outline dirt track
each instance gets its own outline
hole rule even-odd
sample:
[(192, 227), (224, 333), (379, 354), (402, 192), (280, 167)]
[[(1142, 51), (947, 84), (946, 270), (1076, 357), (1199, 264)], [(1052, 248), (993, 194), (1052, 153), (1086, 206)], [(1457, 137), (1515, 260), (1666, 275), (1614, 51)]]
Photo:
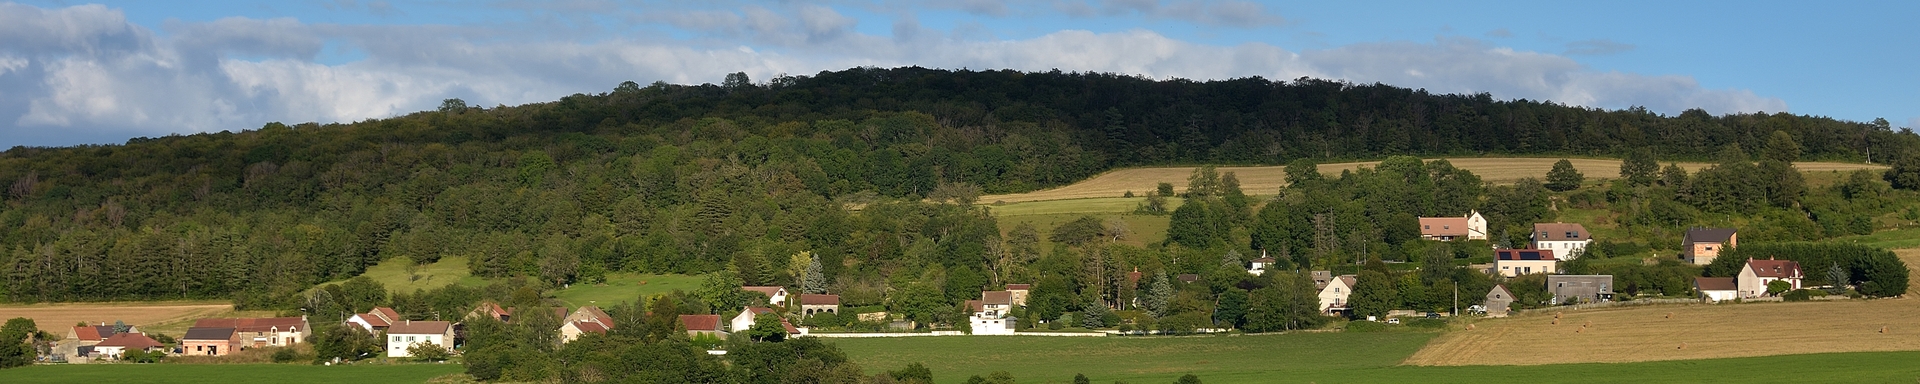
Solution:
[(1403, 362), (1409, 365), (1532, 365), (1570, 363), (1600, 363), (1696, 359), (1835, 352), (1920, 350), (1920, 303), (1911, 298), (1822, 302), (1701, 305), (1665, 305), (1566, 311), (1556, 325), (1553, 313), (1534, 313), (1508, 318), (1477, 321), (1473, 330), (1455, 330), (1439, 337)]
[[(1154, 190), (1158, 182), (1172, 183), (1178, 191), (1183, 191), (1193, 167), (1126, 168), (1107, 172), (1081, 182), (1053, 189), (1027, 193), (983, 196), (978, 200), (982, 203), (1002, 202), (1006, 203), (1104, 197), (1120, 197), (1129, 191), (1139, 194)], [(1485, 181), (1493, 183), (1511, 183), (1525, 177), (1543, 178), (1557, 158), (1460, 158), (1447, 160), (1456, 167), (1470, 170)], [(1243, 191), (1251, 195), (1272, 195), (1285, 184), (1284, 166), (1217, 168), (1221, 172), (1234, 172), (1241, 182)], [(1604, 159), (1570, 159), (1575, 168), (1591, 179), (1617, 177), (1620, 161)], [(1817, 162), (1795, 163), (1796, 168), (1809, 172), (1837, 170), (1880, 169), (1885, 166), (1862, 164)], [(1322, 163), (1318, 169), (1324, 174), (1333, 175), (1362, 166), (1373, 166), (1379, 162)], [(1692, 173), (1706, 167), (1706, 163), (1678, 163)]]

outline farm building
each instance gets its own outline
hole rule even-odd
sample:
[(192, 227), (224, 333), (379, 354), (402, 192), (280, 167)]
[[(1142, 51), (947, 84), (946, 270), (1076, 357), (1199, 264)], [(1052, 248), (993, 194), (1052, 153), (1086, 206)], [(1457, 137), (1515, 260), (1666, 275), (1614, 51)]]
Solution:
[(1503, 317), (1508, 315), (1509, 309), (1511, 304), (1514, 300), (1513, 294), (1503, 285), (1497, 285), (1486, 295), (1482, 305), (1487, 315), (1491, 317)]
[(1704, 301), (1711, 302), (1717, 302), (1725, 300), (1731, 300), (1738, 297), (1738, 289), (1734, 278), (1730, 277), (1696, 277), (1694, 287), (1696, 291)]
[(586, 333), (604, 334), (613, 327), (612, 317), (595, 306), (585, 306), (577, 309), (563, 319), (564, 323), (560, 329), (563, 344), (572, 341)]
[(199, 356), (222, 356), (236, 352), (240, 349), (241, 345), (239, 334), (234, 328), (190, 328), (180, 340), (181, 354)]
[(697, 337), (702, 334), (708, 334), (723, 338), (727, 337), (728, 333), (723, 328), (721, 317), (720, 315), (680, 315), (679, 320), (683, 327), (690, 337)]
[(1551, 304), (1586, 303), (1611, 301), (1613, 297), (1613, 275), (1549, 275), (1546, 280), (1547, 289), (1553, 296)]
[(1723, 251), (1737, 246), (1737, 230), (1732, 228), (1691, 228), (1686, 231), (1683, 240), (1683, 258), (1693, 265), (1709, 265)]
[(127, 351), (155, 351), (164, 349), (165, 345), (149, 337), (143, 333), (127, 332), (125, 333), (116, 333), (97, 344), (93, 345), (93, 356), (114, 359), (120, 359)]
[(210, 318), (197, 320), (192, 327), (201, 328), (234, 328), (239, 334), (244, 347), (289, 346), (300, 343), (311, 336), (311, 330), (305, 317), (276, 317), (274, 318)]

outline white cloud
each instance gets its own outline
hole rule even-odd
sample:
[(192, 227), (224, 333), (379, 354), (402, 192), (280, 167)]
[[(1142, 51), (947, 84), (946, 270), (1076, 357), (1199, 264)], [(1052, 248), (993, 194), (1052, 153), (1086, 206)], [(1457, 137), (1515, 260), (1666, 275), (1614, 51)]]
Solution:
[[(1297, 52), (1259, 43), (1224, 46), (1182, 41), (1146, 29), (1107, 33), (1067, 30), (1019, 40), (966, 39), (922, 27), (911, 16), (896, 19), (891, 37), (856, 32), (857, 20), (825, 7), (807, 6), (773, 9), (750, 6), (735, 12), (686, 13), (676, 25), (715, 35), (693, 40), (628, 38), (578, 42), (547, 36), (518, 36), (515, 30), (473, 26), (372, 26), (309, 24), (290, 19), (226, 19), (210, 22), (169, 24), (166, 38), (131, 24), (117, 11), (91, 5), (50, 10), (0, 3), (0, 87), (0, 146), (122, 141), (127, 137), (255, 128), (266, 122), (354, 121), (432, 109), (441, 99), (459, 97), (475, 105), (518, 104), (553, 100), (568, 94), (602, 92), (623, 81), (689, 83), (717, 82), (728, 73), (743, 71), (757, 79), (854, 67), (915, 65), (944, 68), (1093, 71), (1163, 78), (1218, 79), (1257, 76), (1284, 81), (1304, 76), (1422, 88), (1447, 93), (1488, 92), (1499, 98), (1523, 98), (1609, 108), (1641, 105), (1667, 114), (1700, 107), (1714, 113), (1786, 110), (1785, 102), (1743, 90), (1706, 90), (1690, 77), (1594, 71), (1565, 56), (1511, 50), (1471, 39), (1371, 43)], [(365, 59), (342, 64), (318, 64), (313, 57), (331, 43), (364, 52)], [(1157, 2), (1112, 2), (1106, 6), (1165, 13), (1175, 6)], [(49, 130), (65, 133), (27, 143), (23, 137)], [(1221, 3), (1209, 3), (1201, 9), (1219, 9)]]

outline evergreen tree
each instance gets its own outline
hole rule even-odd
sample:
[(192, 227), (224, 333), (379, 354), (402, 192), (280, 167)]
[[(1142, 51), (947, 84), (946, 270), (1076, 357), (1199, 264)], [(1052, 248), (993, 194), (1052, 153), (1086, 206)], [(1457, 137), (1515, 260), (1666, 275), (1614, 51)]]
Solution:
[(820, 294), (827, 293), (827, 282), (823, 272), (823, 268), (820, 259), (819, 255), (810, 255), (810, 260), (806, 267), (804, 274), (803, 289), (805, 293)]
[(1170, 307), (1175, 292), (1166, 273), (1162, 271), (1157, 273), (1149, 288), (1147, 293), (1143, 298), (1143, 303), (1148, 311), (1156, 317), (1163, 317), (1170, 314)]

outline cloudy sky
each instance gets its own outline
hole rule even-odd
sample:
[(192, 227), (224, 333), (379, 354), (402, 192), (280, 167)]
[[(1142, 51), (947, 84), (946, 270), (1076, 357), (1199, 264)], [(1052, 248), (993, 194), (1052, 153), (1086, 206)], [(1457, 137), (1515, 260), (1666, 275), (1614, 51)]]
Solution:
[(1272, 2), (1183, 0), (673, 1), (564, 0), (534, 1), (283, 0), (279, 1), (216, 1), (0, 2), (0, 146), (120, 143), (134, 137), (256, 128), (267, 122), (349, 122), (433, 108), (448, 97), (488, 106), (548, 101), (573, 93), (604, 93), (620, 82), (719, 83), (726, 73), (744, 71), (756, 80), (859, 66), (1091, 71), (1194, 79), (1319, 77), (1465, 93), (1488, 92), (1500, 99), (1525, 98), (1607, 108), (1643, 106), (1666, 115), (1697, 107), (1715, 114), (1760, 111), (1819, 115), (1863, 122), (1882, 116), (1900, 128), (1920, 125), (1920, 1), (1833, 2), (1513, 2), (1325, 1)]

